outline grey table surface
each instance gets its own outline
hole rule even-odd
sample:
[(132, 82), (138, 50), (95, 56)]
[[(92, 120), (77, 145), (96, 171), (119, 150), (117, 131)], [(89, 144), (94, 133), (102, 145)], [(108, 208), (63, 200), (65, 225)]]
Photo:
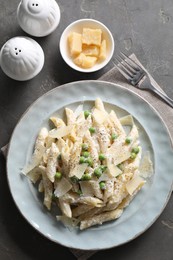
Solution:
[[(96, 79), (112, 68), (114, 59), (103, 69), (97, 73), (85, 74), (79, 73), (71, 69), (65, 64), (60, 55), (58, 45), (61, 34), (67, 25), (78, 19), (85, 18), (93, 18), (101, 21), (112, 31), (115, 41), (115, 53), (121, 47), (130, 53), (134, 52), (167, 94), (173, 99), (173, 0), (124, 0), (58, 0), (61, 12), (61, 20), (58, 28), (49, 36), (42, 38), (34, 38), (42, 47), (45, 53), (45, 64), (39, 75), (29, 81), (23, 82), (15, 81), (9, 78), (0, 70), (0, 147), (6, 144), (9, 140), (14, 127), (21, 116), (28, 107), (34, 101), (40, 96), (51, 89), (61, 84), (73, 81), (89, 79)], [(32, 228), (21, 215), (15, 205), (9, 191), (6, 175), (5, 160), (1, 153), (0, 158), (0, 260), (17, 260), (46, 259), (52, 257), (58, 259), (75, 259), (75, 257), (65, 248), (50, 241), (43, 237)], [(173, 198), (172, 196), (163, 212), (154, 224), (144, 233), (139, 237), (125, 245), (96, 253), (91, 259), (95, 260), (100, 259), (139, 260), (173, 260)], [(20, 28), (17, 22), (16, 15), (16, 9), (20, 0), (0, 0), (0, 48), (9, 39), (15, 36), (27, 35)]]

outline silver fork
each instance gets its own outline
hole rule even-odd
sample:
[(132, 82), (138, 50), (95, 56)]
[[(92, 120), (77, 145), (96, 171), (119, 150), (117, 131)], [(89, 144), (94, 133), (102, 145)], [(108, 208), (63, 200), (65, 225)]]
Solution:
[(115, 65), (121, 74), (126, 78), (129, 83), (138, 88), (144, 90), (148, 90), (155, 93), (156, 94), (162, 99), (170, 106), (173, 107), (173, 100), (153, 86), (146, 72), (134, 61), (129, 57), (122, 52), (120, 52), (115, 58), (118, 63), (119, 64), (115, 64)]

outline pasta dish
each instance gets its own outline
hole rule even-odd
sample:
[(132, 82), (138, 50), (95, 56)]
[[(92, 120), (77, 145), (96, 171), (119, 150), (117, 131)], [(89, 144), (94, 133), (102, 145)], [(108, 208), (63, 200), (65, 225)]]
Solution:
[[(56, 204), (61, 211), (61, 215), (56, 216), (58, 221), (62, 221), (65, 226), (79, 226), (81, 230), (119, 218), (122, 214), (124, 210), (146, 182), (141, 173), (142, 169), (141, 163), (142, 159), (142, 149), (139, 139), (139, 132), (131, 114), (118, 119), (114, 110), (107, 112), (101, 99), (97, 98), (92, 109), (83, 111), (83, 106), (81, 105), (74, 111), (65, 107), (66, 119), (65, 121), (58, 117), (49, 117), (54, 126), (51, 130), (44, 127), (40, 130), (36, 140), (33, 154), (30, 163), (24, 167), (22, 171), (34, 184), (38, 182), (38, 191), (43, 194), (43, 202), (45, 207), (50, 211), (53, 204)], [(147, 164), (145, 164), (145, 171), (151, 171), (152, 167), (152, 163), (148, 156)], [(129, 126), (127, 131), (125, 126)]]

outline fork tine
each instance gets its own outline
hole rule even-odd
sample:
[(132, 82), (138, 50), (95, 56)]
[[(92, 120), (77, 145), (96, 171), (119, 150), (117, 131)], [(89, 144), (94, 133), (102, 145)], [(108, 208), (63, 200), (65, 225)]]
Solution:
[(119, 66), (121, 66), (124, 71), (125, 71), (132, 79), (133, 75), (132, 71), (131, 71), (127, 68), (128, 67), (123, 64), (124, 60), (125, 59), (122, 59), (118, 54), (115, 58), (118, 62)]
[(126, 59), (126, 63), (127, 61), (127, 60), (131, 62), (130, 66), (135, 70), (142, 70), (142, 69), (138, 64), (125, 54), (122, 52), (120, 52), (122, 56)]
[(121, 60), (121, 64), (122, 62), (126, 64), (126, 67), (128, 67), (129, 71), (132, 72), (133, 76), (135, 72), (136, 74), (136, 67), (134, 70), (134, 67), (130, 64), (129, 63), (126, 59), (126, 58), (123, 57), (123, 59), (120, 55), (120, 54), (123, 55), (120, 53), (119, 56)]
[(132, 79), (132, 77), (128, 75), (125, 71), (116, 64), (114, 63), (115, 66), (122, 75), (129, 81), (133, 80)]

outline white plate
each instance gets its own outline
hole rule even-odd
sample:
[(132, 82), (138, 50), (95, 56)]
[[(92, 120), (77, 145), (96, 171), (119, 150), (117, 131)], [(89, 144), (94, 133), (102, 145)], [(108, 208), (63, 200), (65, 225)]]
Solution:
[[(110, 248), (127, 242), (135, 238), (147, 229), (157, 218), (163, 210), (171, 194), (173, 177), (172, 170), (173, 152), (170, 138), (166, 128), (162, 121), (154, 109), (144, 100), (132, 92), (120, 86), (110, 83), (98, 81), (80, 81), (61, 86), (50, 91), (38, 99), (26, 112), (17, 125), (13, 133), (10, 143), (7, 162), (7, 170), (9, 186), (14, 200), (18, 208), (27, 221), (44, 236), (53, 241), (68, 247), (89, 250)], [(133, 115), (140, 130), (140, 137), (144, 150), (150, 150), (154, 163), (155, 173), (153, 178), (145, 186), (132, 202), (125, 210), (122, 216), (117, 220), (83, 231), (78, 230), (70, 231), (60, 223), (56, 221), (54, 208), (50, 213), (43, 207), (42, 200), (35, 187), (30, 183), (26, 177), (20, 174), (21, 169), (30, 158), (36, 136), (40, 128), (44, 125), (48, 125), (48, 118), (53, 114), (63, 115), (62, 110), (67, 106), (75, 109), (81, 101), (84, 101), (84, 109), (91, 106), (96, 97), (100, 97), (105, 103), (108, 110), (111, 108), (115, 109), (119, 116), (127, 114), (126, 110)]]

